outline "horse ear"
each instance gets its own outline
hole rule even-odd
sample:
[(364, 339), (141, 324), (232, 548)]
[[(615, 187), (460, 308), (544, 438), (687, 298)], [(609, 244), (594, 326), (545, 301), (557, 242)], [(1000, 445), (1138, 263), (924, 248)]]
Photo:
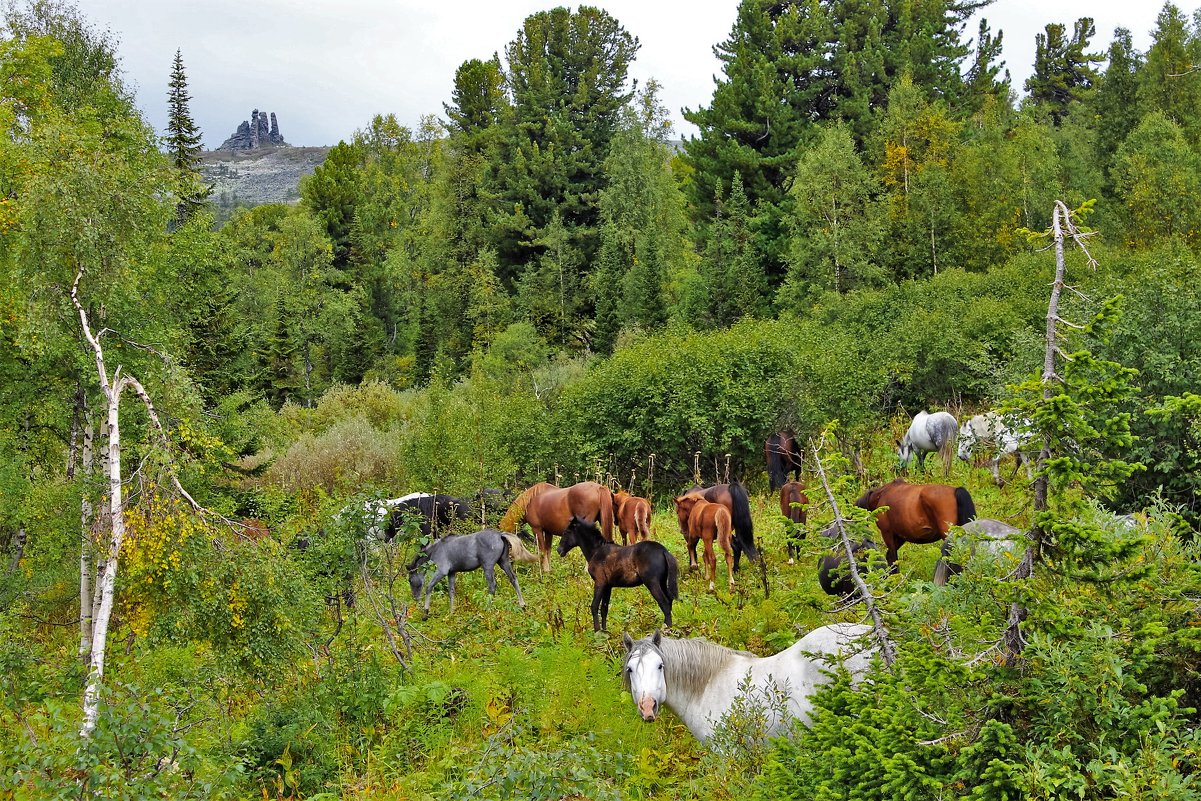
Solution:
[(623, 644), (627, 651), (627, 652), (632, 651), (633, 641), (629, 633), (625, 632), (623, 635)]
[(652, 644), (657, 647), (660, 645), (662, 636), (661, 629), (657, 629), (652, 637)]

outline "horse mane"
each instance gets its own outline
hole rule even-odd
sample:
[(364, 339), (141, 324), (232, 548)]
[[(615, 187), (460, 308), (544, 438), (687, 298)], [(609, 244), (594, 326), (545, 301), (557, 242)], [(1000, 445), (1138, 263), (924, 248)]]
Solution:
[[(758, 658), (755, 654), (723, 647), (704, 638), (679, 639), (661, 638), (658, 648), (663, 660), (666, 681), (671, 686), (692, 694), (699, 694), (734, 656)], [(623, 672), (623, 679), (628, 687), (628, 676)], [(647, 641), (642, 647), (655, 647)], [(631, 656), (640, 649), (636, 647)]]
[(516, 533), (519, 523), (524, 520), (526, 508), (531, 500), (537, 495), (547, 489), (555, 489), (555, 485), (545, 482), (541, 482), (530, 487), (521, 493), (513, 502), (498, 524), (498, 528), (502, 531), (510, 533)]

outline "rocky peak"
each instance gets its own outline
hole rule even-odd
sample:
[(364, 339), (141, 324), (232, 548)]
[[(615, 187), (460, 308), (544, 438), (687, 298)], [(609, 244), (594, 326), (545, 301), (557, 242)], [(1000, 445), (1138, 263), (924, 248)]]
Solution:
[(250, 120), (241, 122), (236, 131), (220, 145), (219, 150), (248, 150), (271, 146), (289, 146), (280, 133), (275, 112), (267, 113), (254, 108)]

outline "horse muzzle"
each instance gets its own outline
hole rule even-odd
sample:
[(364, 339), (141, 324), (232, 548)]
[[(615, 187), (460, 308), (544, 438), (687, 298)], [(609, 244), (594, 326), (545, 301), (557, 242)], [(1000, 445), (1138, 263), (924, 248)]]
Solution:
[(643, 696), (638, 703), (638, 709), (644, 721), (651, 722), (657, 719), (658, 701), (648, 694)]

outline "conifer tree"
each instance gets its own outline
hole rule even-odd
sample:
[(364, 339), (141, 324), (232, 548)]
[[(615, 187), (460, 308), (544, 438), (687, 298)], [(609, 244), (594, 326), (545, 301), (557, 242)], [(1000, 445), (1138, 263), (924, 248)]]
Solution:
[(1117, 28), (1108, 51), (1108, 64), (1100, 80), (1092, 103), (1095, 116), (1105, 122), (1097, 129), (1097, 149), (1102, 169), (1107, 169), (1120, 145), (1138, 124), (1140, 117), (1138, 94), (1137, 72), (1142, 60), (1134, 49), (1131, 31), (1124, 28)]
[(181, 52), (178, 48), (173, 63), (168, 95), (168, 131), (165, 140), (170, 158), (178, 174), (179, 200), (177, 208), (177, 218), (180, 222), (188, 220), (210, 195), (213, 187), (204, 185), (199, 172), (200, 154), (202, 147), (201, 131), (191, 115), (189, 106), (190, 96)]
[(1051, 22), (1045, 26), (1045, 32), (1036, 35), (1036, 54), (1033, 74), (1024, 85), (1035, 105), (1045, 109), (1054, 123), (1059, 124), (1067, 114), (1071, 102), (1086, 100), (1099, 76), (1092, 65), (1102, 60), (1101, 55), (1087, 52), (1090, 40), (1095, 33), (1093, 18), (1083, 17), (1076, 21), (1072, 37), (1067, 39), (1065, 25)]

